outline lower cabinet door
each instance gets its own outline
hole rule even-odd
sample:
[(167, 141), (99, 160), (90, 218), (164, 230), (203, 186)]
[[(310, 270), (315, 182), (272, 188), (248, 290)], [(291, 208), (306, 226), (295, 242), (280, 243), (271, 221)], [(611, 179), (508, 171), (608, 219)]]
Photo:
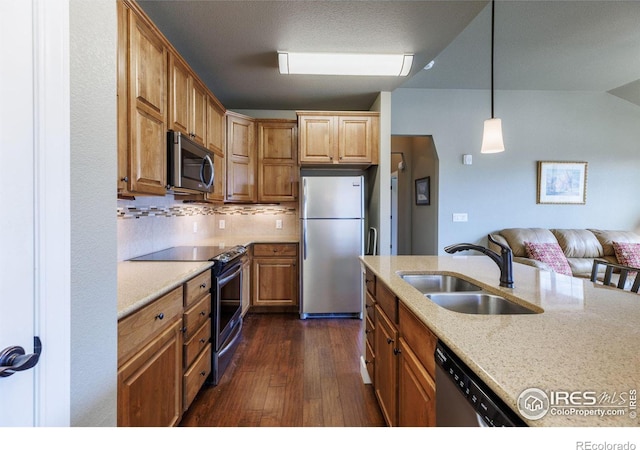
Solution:
[(426, 427), (435, 426), (435, 382), (421, 363), (401, 337), (399, 341), (400, 357), (399, 361), (398, 418), (398, 425), (409, 427)]
[(181, 332), (182, 322), (181, 317), (156, 338), (122, 365), (118, 371), (118, 426), (137, 426), (150, 427), (173, 426), (179, 422), (182, 412), (182, 343)]
[(186, 411), (191, 404), (197, 394), (211, 372), (212, 360), (212, 348), (210, 343), (202, 352), (188, 370), (184, 373), (184, 410)]

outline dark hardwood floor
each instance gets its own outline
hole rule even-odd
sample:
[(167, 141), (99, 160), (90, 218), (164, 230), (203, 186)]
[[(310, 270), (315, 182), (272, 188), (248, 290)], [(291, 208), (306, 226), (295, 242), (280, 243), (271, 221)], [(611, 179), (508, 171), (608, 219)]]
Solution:
[(314, 319), (300, 320), (296, 314), (248, 314), (244, 319), (242, 340), (231, 363), (217, 387), (205, 385), (185, 414), (180, 426), (221, 427), (361, 427), (384, 426), (384, 421), (376, 401), (372, 386), (363, 384), (360, 374), (361, 332), (363, 321), (352, 319)]

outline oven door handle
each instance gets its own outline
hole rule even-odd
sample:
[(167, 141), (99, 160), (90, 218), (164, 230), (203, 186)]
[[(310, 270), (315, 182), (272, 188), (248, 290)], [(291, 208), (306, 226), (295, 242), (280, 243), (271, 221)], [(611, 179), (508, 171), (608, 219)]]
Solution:
[(231, 271), (227, 272), (223, 272), (221, 275), (222, 277), (218, 279), (218, 286), (222, 286), (235, 277), (242, 269), (242, 264), (237, 264)]

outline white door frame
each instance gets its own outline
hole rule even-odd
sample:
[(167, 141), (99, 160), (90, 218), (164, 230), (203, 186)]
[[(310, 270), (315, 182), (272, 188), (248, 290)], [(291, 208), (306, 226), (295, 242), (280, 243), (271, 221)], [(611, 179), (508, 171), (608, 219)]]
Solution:
[(35, 176), (35, 231), (36, 264), (35, 283), (36, 331), (43, 341), (43, 351), (36, 377), (36, 426), (70, 426), (70, 418), (70, 203), (70, 97), (69, 0), (33, 0), (34, 4), (34, 128)]

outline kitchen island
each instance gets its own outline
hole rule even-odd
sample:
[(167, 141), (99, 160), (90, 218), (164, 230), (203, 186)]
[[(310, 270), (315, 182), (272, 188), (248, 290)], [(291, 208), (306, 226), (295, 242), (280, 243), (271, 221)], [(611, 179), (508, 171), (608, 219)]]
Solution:
[[(640, 385), (640, 296), (612, 288), (595, 285), (587, 280), (539, 270), (516, 262), (513, 267), (515, 288), (499, 287), (499, 270), (496, 264), (485, 256), (469, 256), (362, 256), (361, 262), (397, 296), (399, 300), (487, 384), (514, 412), (518, 412), (517, 401), (523, 390), (536, 387), (551, 395), (569, 393), (573, 397), (555, 404), (576, 407), (571, 414), (561, 414), (570, 410), (552, 407), (545, 416), (537, 420), (522, 419), (530, 426), (640, 426), (634, 398)], [(399, 272), (433, 273), (453, 275), (471, 282), (488, 292), (536, 310), (539, 314), (497, 315), (475, 315), (453, 312), (437, 305), (401, 278)]]

